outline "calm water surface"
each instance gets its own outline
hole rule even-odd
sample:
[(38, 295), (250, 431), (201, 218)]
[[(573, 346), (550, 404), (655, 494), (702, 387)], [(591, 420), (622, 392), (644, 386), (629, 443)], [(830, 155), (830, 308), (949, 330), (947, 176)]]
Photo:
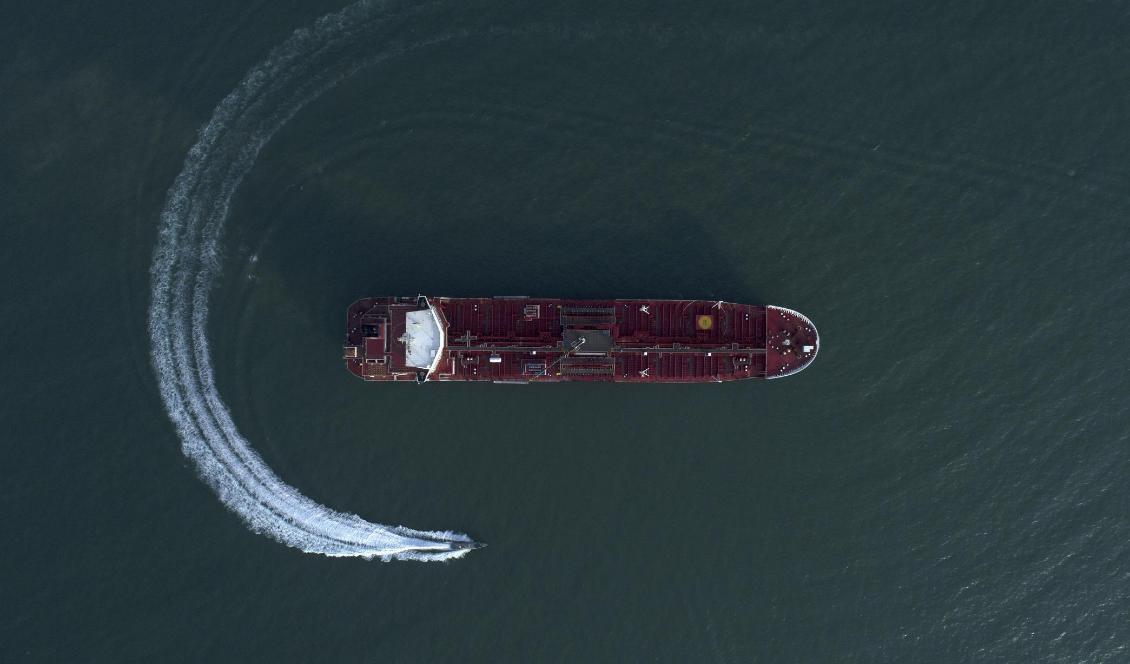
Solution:
[[(208, 326), (218, 389), (240, 430), (279, 476), (318, 502), (382, 523), (463, 531), (491, 546), (451, 563), (380, 562), (309, 555), (250, 532), (199, 477), (165, 412), (149, 355), (150, 264), (165, 197), (214, 108), (273, 47), (343, 4), (332, 2), (29, 4), (12, 8), (0, 34), (0, 285), (3, 562), (0, 660), (13, 662), (172, 661), (1122, 662), (1130, 658), (1130, 447), (1125, 329), (1129, 328), (1130, 102), (1130, 19), (1122, 4), (1037, 3), (670, 3), (666, 4), (443, 2), (381, 6), (330, 62), (331, 74), (356, 73), (305, 104), (266, 145), (233, 196)], [(823, 334), (821, 357), (801, 375), (774, 383), (674, 386), (362, 385), (340, 366), (343, 308), (359, 295), (414, 294), (704, 298), (787, 305), (808, 314)], [(277, 73), (297, 99), (312, 82), (289, 70)]]

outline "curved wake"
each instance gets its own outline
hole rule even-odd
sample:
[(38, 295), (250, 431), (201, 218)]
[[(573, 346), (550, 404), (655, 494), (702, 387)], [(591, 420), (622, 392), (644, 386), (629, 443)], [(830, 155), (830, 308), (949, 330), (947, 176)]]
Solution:
[[(149, 322), (152, 358), (162, 399), (182, 441), (182, 449), (223, 502), (254, 530), (306, 552), (327, 555), (390, 559), (439, 560), (463, 556), (469, 549), (451, 547), (471, 541), (465, 535), (449, 532), (430, 532), (375, 524), (316, 503), (282, 481), (240, 435), (215, 386), (207, 333), (209, 294), (219, 267), (219, 240), (233, 194), (267, 141), (304, 105), (357, 70), (408, 49), (395, 47), (343, 71), (332, 68), (347, 47), (380, 17), (382, 4), (361, 2), (318, 20), (312, 28), (298, 31), (247, 74), (237, 87), (218, 105), (185, 159), (184, 167), (170, 188), (162, 214), (151, 270), (152, 286)], [(442, 36), (414, 47), (446, 40)]]

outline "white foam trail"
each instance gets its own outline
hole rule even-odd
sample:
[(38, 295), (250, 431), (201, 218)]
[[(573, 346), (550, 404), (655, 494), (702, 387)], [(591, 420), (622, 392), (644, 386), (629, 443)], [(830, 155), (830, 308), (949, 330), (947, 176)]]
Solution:
[[(183, 169), (168, 192), (151, 268), (152, 294), (149, 322), (153, 363), (164, 403), (182, 442), (182, 449), (225, 505), (239, 515), (253, 530), (309, 553), (386, 559), (441, 560), (463, 556), (468, 549), (451, 550), (451, 542), (470, 542), (467, 536), (451, 532), (430, 532), (375, 524), (316, 503), (282, 481), (240, 435), (215, 386), (207, 333), (209, 294), (219, 267), (219, 239), (234, 192), (267, 141), (305, 104), (358, 69), (407, 50), (395, 47), (343, 71), (337, 65), (343, 49), (377, 24), (385, 7), (381, 3), (361, 2), (319, 19), (312, 28), (297, 31), (246, 76), (217, 107), (186, 158)], [(440, 36), (413, 48), (449, 38)]]

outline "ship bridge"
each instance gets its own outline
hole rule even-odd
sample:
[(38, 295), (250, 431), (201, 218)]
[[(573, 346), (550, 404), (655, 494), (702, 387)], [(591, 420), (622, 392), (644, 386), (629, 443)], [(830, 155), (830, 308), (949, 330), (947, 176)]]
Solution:
[(435, 370), (440, 358), (440, 353), (446, 344), (446, 323), (441, 321), (438, 311), (429, 304), (427, 309), (405, 312), (405, 333), (399, 340), (405, 345), (405, 366), (423, 369), (430, 373)]

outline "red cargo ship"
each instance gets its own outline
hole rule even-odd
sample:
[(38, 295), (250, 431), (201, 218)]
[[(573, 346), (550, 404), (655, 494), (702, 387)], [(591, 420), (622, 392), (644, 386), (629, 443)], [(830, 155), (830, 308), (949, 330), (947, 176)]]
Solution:
[(368, 381), (483, 381), (525, 383), (568, 381), (657, 382), (717, 382), (754, 378), (773, 379), (797, 373), (811, 363), (819, 349), (819, 335), (809, 319), (788, 308), (693, 300), (569, 300), (520, 297), (454, 298), (421, 296), (368, 298), (353, 303), (347, 311), (344, 357), (348, 371)]

